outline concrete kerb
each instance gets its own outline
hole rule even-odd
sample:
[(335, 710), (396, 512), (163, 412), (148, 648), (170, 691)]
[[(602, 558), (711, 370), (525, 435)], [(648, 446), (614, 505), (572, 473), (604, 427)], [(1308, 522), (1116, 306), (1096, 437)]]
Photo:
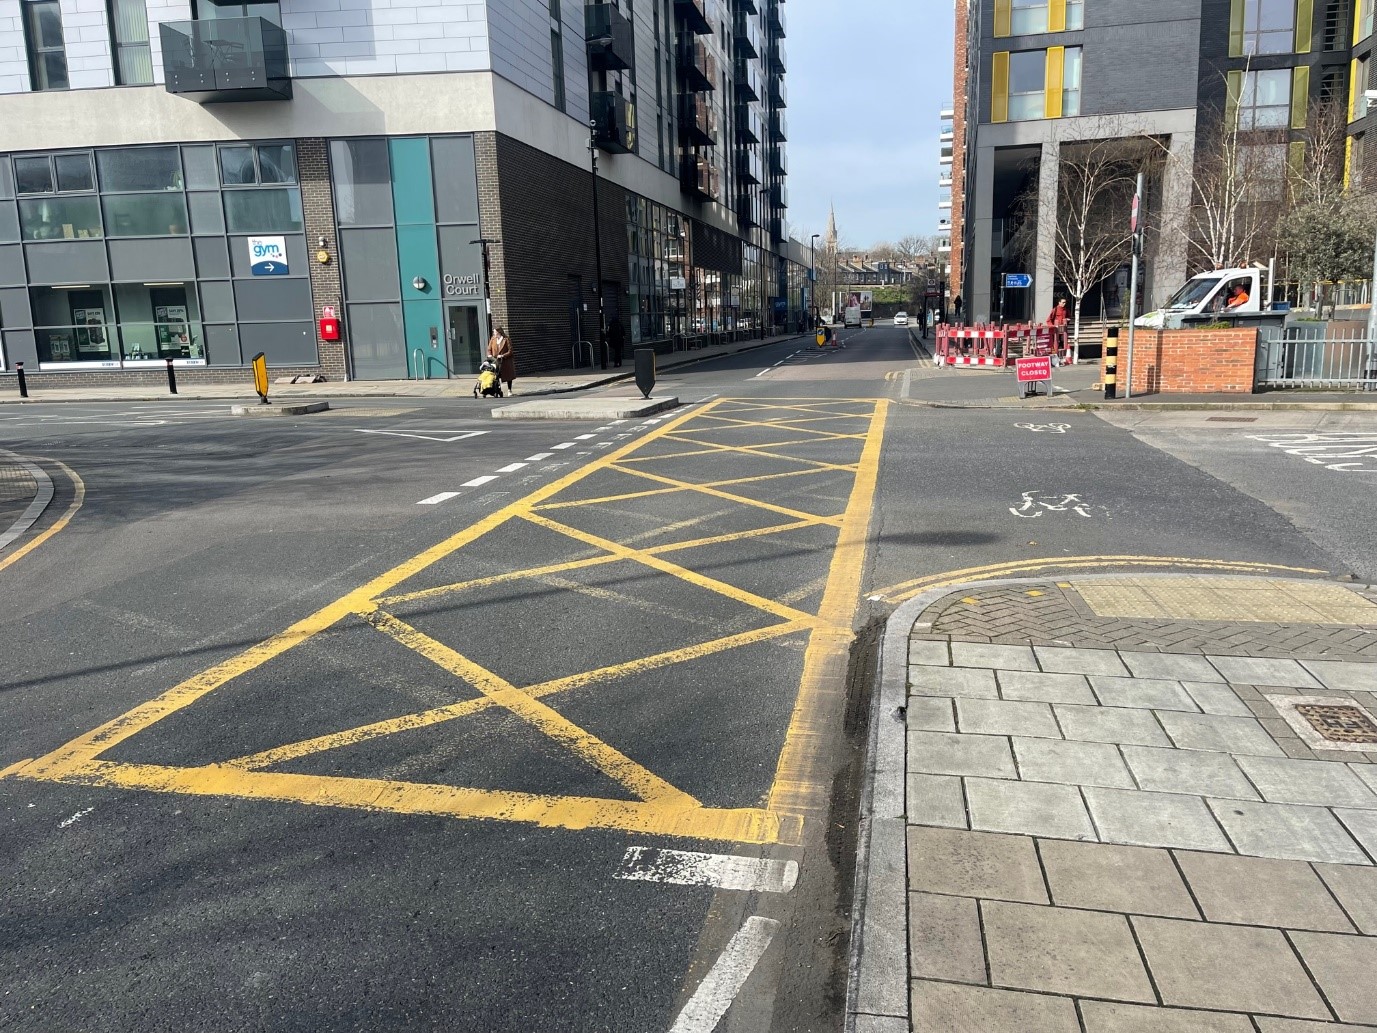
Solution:
[(21, 466), (34, 478), (37, 488), (35, 496), (18, 519), (6, 530), (0, 533), (0, 550), (3, 550), (29, 530), (42, 514), (54, 496), (54, 487), (47, 473), (35, 464), (15, 453), (0, 449), (0, 457), (5, 457)]
[[(1045, 584), (1050, 578), (1095, 581), (1124, 577), (1121, 571), (1095, 574), (1044, 575), (1039, 577), (978, 580), (931, 589), (897, 606), (886, 623), (876, 692), (872, 701), (869, 768), (863, 792), (853, 906), (845, 1033), (873, 1033), (907, 1030), (910, 1022), (906, 826), (906, 718), (909, 639), (922, 613), (944, 597), (973, 589)], [(1334, 579), (1285, 577), (1257, 574), (1221, 574), (1187, 569), (1166, 573), (1133, 573), (1137, 579), (1159, 579), (1198, 576), (1218, 580), (1255, 579), (1261, 575), (1277, 581), (1309, 581)], [(1372, 589), (1357, 582), (1343, 582), (1347, 587)]]

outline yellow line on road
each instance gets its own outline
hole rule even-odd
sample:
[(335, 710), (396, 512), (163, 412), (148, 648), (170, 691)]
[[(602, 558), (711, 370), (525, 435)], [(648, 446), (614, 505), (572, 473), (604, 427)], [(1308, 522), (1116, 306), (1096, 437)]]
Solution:
[(69, 467), (57, 460), (46, 460), (60, 467), (71, 480), (74, 486), (74, 497), (64, 513), (49, 527), (9, 555), (0, 560), (0, 570), (7, 568), (65, 528), (83, 505), (85, 494), (85, 484), (81, 477)]
[[(816, 464), (818, 468), (787, 471), (769, 474), (706, 482), (676, 481), (676, 486), (671, 488), (653, 489), (616, 495), (549, 503), (534, 507), (537, 511), (546, 512), (612, 503), (708, 488), (720, 488), (828, 472), (828, 468), (820, 464)], [(619, 464), (615, 469), (619, 472), (633, 473), (622, 469)], [(634, 476), (642, 476), (638, 471)]]
[[(694, 442), (708, 446), (696, 451), (667, 455), (634, 456), (621, 460), (621, 464), (642, 463), (652, 463), (664, 459), (706, 455), (716, 453), (738, 453), (771, 459), (806, 464), (813, 467), (855, 473), (855, 464), (837, 464), (786, 454), (763, 451), (767, 448), (774, 448), (814, 443), (810, 441), (795, 442), (791, 441), (749, 446)], [(673, 440), (687, 442), (692, 440), (682, 435), (674, 435)]]
[(693, 484), (639, 470), (629, 469), (616, 465), (614, 469), (659, 483), (673, 484), (690, 491), (698, 492), (740, 504), (758, 508), (796, 519), (814, 521), (840, 527), (842, 520), (842, 516), (825, 516), (779, 506), (758, 500), (721, 491), (706, 485)]
[(376, 601), (380, 606), (385, 607), (498, 585), (515, 581), (531, 579), (621, 561), (621, 557), (610, 555), (598, 555), (575, 560), (562, 562), (541, 567), (508, 572), (467, 581), (447, 584), (431, 588), (379, 597)]

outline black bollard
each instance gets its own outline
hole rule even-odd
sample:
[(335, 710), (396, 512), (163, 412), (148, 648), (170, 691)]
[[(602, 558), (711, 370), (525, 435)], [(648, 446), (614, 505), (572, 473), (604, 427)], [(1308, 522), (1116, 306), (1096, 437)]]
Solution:
[(1104, 364), (1103, 377), (1104, 399), (1109, 400), (1115, 400), (1117, 390), (1117, 361), (1118, 327), (1109, 327), (1106, 332), (1106, 337), (1103, 343)]
[(20, 398), (28, 398), (29, 396), (23, 364), (21, 361), (15, 363)]
[(174, 395), (178, 393), (175, 372), (172, 358), (166, 358), (166, 366), (169, 392)]
[(633, 351), (635, 371), (635, 380), (637, 387), (641, 390), (644, 397), (648, 399), (654, 387), (656, 378), (656, 358), (655, 351), (651, 348), (638, 348)]

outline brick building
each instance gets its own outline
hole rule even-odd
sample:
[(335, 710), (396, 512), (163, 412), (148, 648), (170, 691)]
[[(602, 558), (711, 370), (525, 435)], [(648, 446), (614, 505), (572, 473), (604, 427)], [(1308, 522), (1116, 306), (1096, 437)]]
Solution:
[[(258, 351), (279, 371), (318, 372), (332, 379), (470, 376), (493, 326), (505, 325), (515, 340), (520, 373), (592, 360), (602, 309), (639, 345), (698, 330), (756, 331), (800, 317), (806, 286), (804, 250), (786, 236), (785, 0), (503, 0), (443, 5), (430, 0), (303, 0), (242, 4), (198, 0), (0, 0), (0, 376), (19, 363), (49, 383), (157, 379), (169, 357), (192, 378), (235, 379)], [(340, 340), (322, 340), (318, 323), (331, 310), (342, 324)]]

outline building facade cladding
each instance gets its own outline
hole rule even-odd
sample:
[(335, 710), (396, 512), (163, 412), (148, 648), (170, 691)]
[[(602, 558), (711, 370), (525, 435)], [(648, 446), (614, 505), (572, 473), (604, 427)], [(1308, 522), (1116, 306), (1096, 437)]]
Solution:
[[(594, 336), (597, 310), (591, 239), (592, 178), (585, 148), (591, 94), (608, 87), (656, 119), (653, 133), (642, 119), (632, 153), (605, 157), (598, 181), (607, 312), (622, 319), (632, 341), (665, 342), (672, 334), (764, 328), (802, 313), (804, 290), (784, 232), (782, 0), (702, 0), (690, 5), (711, 19), (711, 35), (691, 29), (681, 0), (615, 1), (635, 31), (632, 66), (608, 77), (594, 73), (586, 51), (583, 2), (504, 0), (441, 6), (416, 0), (340, 0), (338, 8), (301, 0), (259, 6), (286, 30), (293, 99), (207, 108), (173, 91), (160, 48), (160, 22), (195, 32), (192, 6), (178, 0), (147, 0), (154, 85), (109, 88), (114, 80), (110, 18), (102, 0), (60, 0), (72, 90), (35, 91), (25, 54), (25, 35), (0, 2), (0, 108), (10, 150), (0, 158), (0, 374), (22, 361), (36, 382), (159, 381), (163, 374), (142, 337), (168, 335), (143, 308), (185, 309), (186, 349), (160, 344), (193, 378), (237, 380), (248, 357), (262, 349), (272, 365), (331, 377), (466, 375), (471, 355), (452, 341), (505, 323), (516, 339), (523, 373), (568, 366), (576, 341)], [(699, 39), (718, 59), (710, 96), (718, 131), (710, 146), (688, 141), (681, 132), (686, 51)], [(357, 223), (342, 192), (340, 157), (369, 140), (391, 170), (375, 192), (392, 200), (377, 224)], [(107, 188), (102, 161), (159, 151), (175, 155), (179, 179), (142, 190)], [(93, 163), (91, 189), (57, 187), (48, 195), (17, 195), (14, 160), (66, 167), (81, 153)], [(225, 154), (259, 154), (260, 147), (289, 147), (294, 163), (289, 182), (231, 182), (221, 170)], [(254, 276), (248, 236), (283, 237), (287, 276)], [(755, 75), (761, 138), (742, 132), (739, 82)], [(701, 153), (715, 171), (709, 195), (688, 182), (679, 158)], [(449, 155), (464, 140), (472, 185), (456, 189), (437, 148)], [(57, 314), (52, 289), (89, 283), (97, 296)], [(328, 307), (342, 319), (343, 341), (320, 340), (316, 323)], [(445, 216), (451, 189), (473, 190), (473, 216)], [(481, 237), (491, 241), (486, 272), (493, 317), (484, 310)], [(558, 76), (550, 36), (557, 28), (566, 38)], [(475, 321), (452, 321), (451, 309), (478, 306)], [(140, 290), (161, 291), (154, 304), (131, 294), (136, 279)], [(43, 237), (22, 235), (34, 218), (44, 223)], [(364, 287), (384, 265), (385, 289)], [(558, 78), (563, 80), (564, 111), (554, 109)], [(87, 126), (86, 140), (71, 139), (71, 126)], [(93, 311), (109, 328), (86, 329)], [(416, 106), (418, 89), (439, 103)], [(166, 294), (184, 286), (185, 306)], [(114, 226), (116, 215), (146, 232)], [(96, 356), (92, 336), (110, 345)]]
[[(968, 148), (971, 142), (967, 131), (972, 124), (972, 93), (969, 89), (971, 74), (969, 62), (973, 48), (969, 46), (974, 0), (955, 0), (953, 112), (952, 180), (949, 236), (950, 244), (947, 298), (948, 306), (954, 304), (955, 296), (962, 293), (966, 267), (965, 253), (966, 235)], [(979, 22), (977, 8), (975, 24)]]

